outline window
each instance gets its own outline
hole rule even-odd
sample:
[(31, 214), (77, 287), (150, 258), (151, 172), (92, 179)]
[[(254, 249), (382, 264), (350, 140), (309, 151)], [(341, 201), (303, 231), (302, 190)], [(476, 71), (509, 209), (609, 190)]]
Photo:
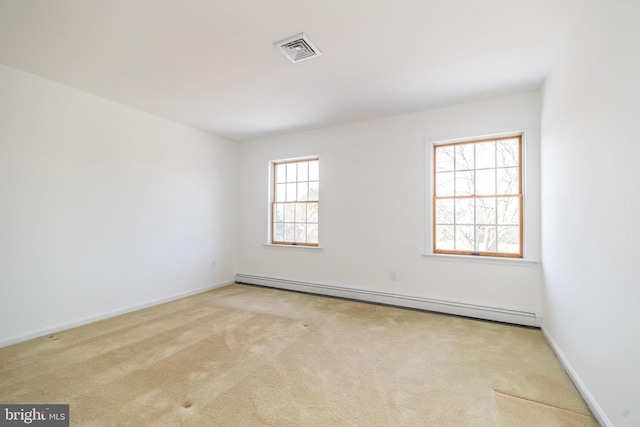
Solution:
[(273, 162), (273, 199), (271, 205), (271, 243), (285, 245), (318, 246), (318, 220), (319, 198), (319, 158)]
[(508, 137), (434, 145), (433, 150), (434, 167), (433, 208), (433, 253), (454, 254), (523, 258), (523, 203), (522, 180), (522, 135)]

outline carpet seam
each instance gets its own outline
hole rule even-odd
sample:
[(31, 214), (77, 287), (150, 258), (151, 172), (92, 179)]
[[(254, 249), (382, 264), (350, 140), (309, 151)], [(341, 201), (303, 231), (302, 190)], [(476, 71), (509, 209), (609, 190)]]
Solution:
[(592, 415), (574, 411), (570, 409), (563, 408), (553, 405), (535, 400), (531, 399), (500, 391), (492, 388), (492, 390), (496, 393), (521, 400), (527, 401), (564, 411), (579, 415), (586, 417), (593, 418)]

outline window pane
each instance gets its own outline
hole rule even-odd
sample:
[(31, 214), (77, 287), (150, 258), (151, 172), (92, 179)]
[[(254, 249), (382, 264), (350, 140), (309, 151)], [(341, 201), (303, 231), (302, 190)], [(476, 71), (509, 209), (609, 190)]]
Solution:
[(518, 146), (518, 137), (513, 139), (502, 140), (497, 142), (497, 167), (501, 167), (518, 166), (519, 153)]
[(492, 195), (496, 194), (496, 173), (495, 169), (491, 169), (487, 170), (480, 170), (476, 171), (476, 195)]
[(457, 196), (474, 195), (474, 171), (468, 171), (466, 172), (455, 172), (455, 195)]
[(282, 183), (286, 182), (286, 165), (284, 164), (278, 164), (275, 166), (276, 174), (276, 183)]
[(316, 244), (318, 243), (318, 225), (316, 224), (308, 224), (307, 227), (307, 243), (311, 243)]
[(454, 224), (454, 199), (445, 199), (443, 200), (436, 200), (436, 224)]
[(273, 220), (276, 222), (284, 222), (284, 205), (280, 204), (275, 204), (274, 209), (274, 216)]
[(497, 252), (497, 245), (496, 232), (497, 228), (494, 226), (486, 226), (482, 225), (476, 227), (477, 252)]
[(498, 191), (497, 194), (518, 194), (519, 190), (519, 179), (518, 168), (503, 168), (501, 169), (497, 169), (497, 187)]
[(318, 181), (319, 179), (319, 161), (315, 160), (316, 161), (310, 161), (309, 164), (309, 181)]
[(307, 218), (307, 204), (303, 203), (297, 203), (296, 205), (295, 222), (301, 223), (306, 222)]
[(475, 227), (473, 226), (455, 226), (455, 249), (461, 251), (474, 251), (475, 245), (474, 231)]
[(519, 226), (498, 226), (498, 251), (502, 253), (511, 253), (518, 254), (520, 251), (520, 243)]
[(312, 223), (317, 223), (318, 221), (318, 203), (308, 203), (307, 206), (307, 222)]
[(436, 174), (436, 189), (435, 187), (436, 196), (444, 197), (447, 196), (454, 196), (454, 172), (440, 172)]
[(297, 174), (297, 181), (300, 182), (304, 181), (308, 181), (308, 162), (300, 162), (302, 163), (298, 163)]
[(434, 199), (433, 213), (434, 233), (434, 249), (439, 250), (450, 248), (455, 252), (480, 252), (490, 254), (510, 254), (521, 255), (522, 187), (520, 180), (521, 169), (520, 160), (521, 136), (475, 142), (457, 143), (433, 147), (435, 172), (433, 185)]
[(454, 226), (445, 226), (439, 225), (436, 226), (435, 247), (438, 250), (454, 250)]
[(318, 180), (313, 182), (309, 182), (309, 186), (308, 199), (311, 200), (319, 200), (319, 184)]
[(475, 144), (475, 165), (476, 169), (491, 168), (495, 168), (495, 159), (496, 153), (495, 148), (496, 144), (492, 141), (493, 142), (489, 142), (479, 143)]
[(474, 144), (463, 144), (454, 146), (455, 150), (455, 169), (459, 171), (462, 170), (470, 170), (474, 168)]
[(285, 206), (285, 212), (284, 221), (287, 222), (294, 222), (295, 220), (295, 204), (293, 203), (287, 203), (283, 206)]
[(277, 184), (276, 187), (276, 192), (275, 201), (278, 202), (282, 202), (286, 201), (286, 184)]
[(475, 218), (474, 209), (474, 199), (456, 199), (455, 202), (455, 224), (474, 224), (474, 216)]
[(507, 225), (518, 225), (520, 222), (520, 208), (519, 197), (511, 197), (507, 198), (497, 198), (497, 206), (498, 224)]
[(436, 147), (435, 152), (435, 161), (436, 163), (435, 168), (437, 172), (446, 171), (454, 171), (454, 146), (445, 146), (443, 147)]
[(296, 183), (289, 183), (284, 185), (286, 185), (286, 201), (295, 201), (296, 199), (297, 194), (296, 189)]
[(287, 177), (286, 178), (286, 182), (295, 182), (297, 177), (297, 163), (290, 163), (286, 164), (287, 171), (286, 172)]
[(301, 224), (297, 223), (296, 225), (295, 223), (295, 242), (302, 243), (306, 243), (307, 235), (306, 224)]
[(284, 224), (282, 223), (276, 223), (274, 227), (274, 240), (277, 241), (284, 241)]
[(476, 224), (481, 225), (496, 225), (496, 198), (483, 198), (481, 199), (475, 199), (476, 207)]
[(309, 195), (308, 187), (308, 183), (306, 182), (299, 182), (297, 185), (297, 200), (300, 201), (304, 201), (308, 200), (308, 193)]
[(318, 233), (319, 163), (318, 159), (313, 159), (278, 163), (274, 165), (274, 186), (272, 218), (272, 242), (277, 243), (308, 243), (318, 245)]
[(284, 237), (283, 241), (290, 242), (294, 242), (295, 232), (294, 223), (285, 223), (284, 226)]

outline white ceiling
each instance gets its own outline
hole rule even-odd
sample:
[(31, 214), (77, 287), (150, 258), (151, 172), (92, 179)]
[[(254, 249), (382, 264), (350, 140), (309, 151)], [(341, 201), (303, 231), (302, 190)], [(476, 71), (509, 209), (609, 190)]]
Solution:
[[(587, 0), (235, 0), (0, 0), (0, 63), (237, 141), (258, 137), (361, 120), (538, 88), (547, 74)], [(305, 31), (324, 55), (293, 65), (271, 43)]]

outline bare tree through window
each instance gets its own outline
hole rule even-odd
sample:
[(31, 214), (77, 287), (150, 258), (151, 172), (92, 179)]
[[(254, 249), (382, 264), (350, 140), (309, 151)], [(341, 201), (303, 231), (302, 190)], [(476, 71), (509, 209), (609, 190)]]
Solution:
[(434, 145), (434, 188), (433, 209), (434, 253), (444, 253), (474, 255), (513, 257), (523, 257), (523, 239), (522, 150), (522, 136), (508, 137), (438, 145)]

